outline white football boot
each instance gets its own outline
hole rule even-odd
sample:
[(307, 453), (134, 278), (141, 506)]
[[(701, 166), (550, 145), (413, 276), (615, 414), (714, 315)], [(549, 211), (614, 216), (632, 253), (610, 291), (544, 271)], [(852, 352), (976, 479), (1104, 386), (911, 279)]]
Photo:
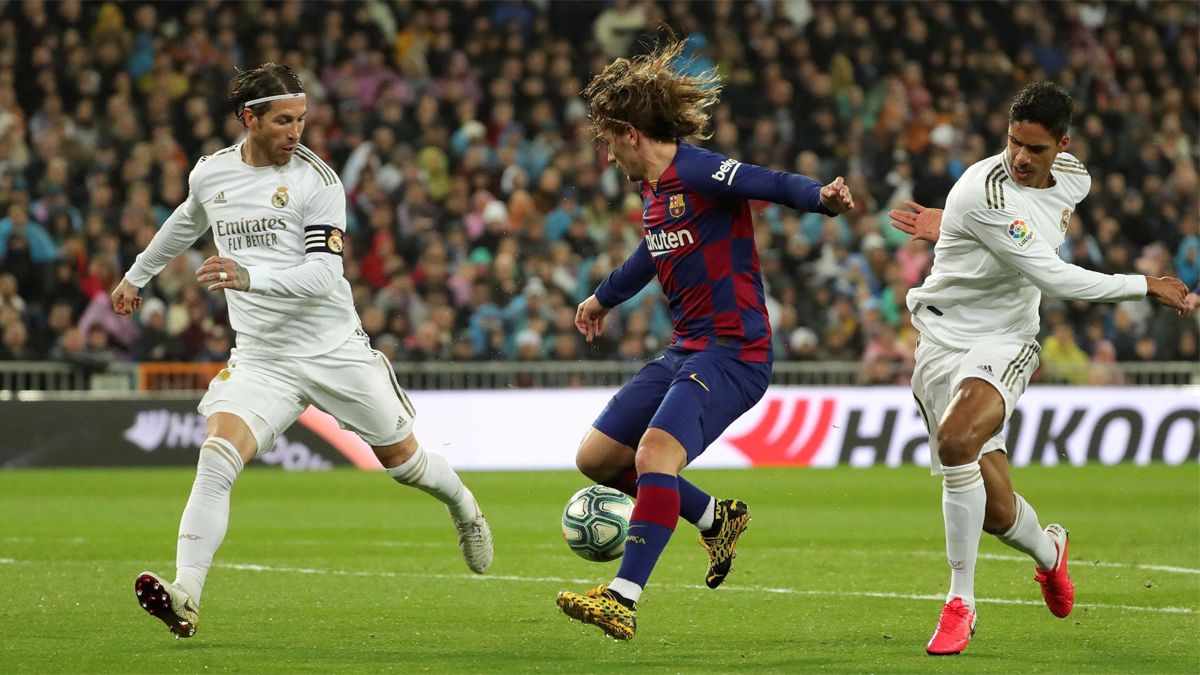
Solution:
[(198, 621), (198, 607), (189, 594), (174, 584), (169, 582), (150, 572), (142, 572), (135, 581), (135, 591), (141, 607), (152, 616), (164, 622), (177, 638), (189, 638), (195, 634)]
[(477, 517), (467, 521), (455, 521), (455, 526), (458, 532), (458, 541), (460, 550), (469, 568), (477, 574), (485, 573), (493, 561), (493, 538), (487, 521), (476, 504)]

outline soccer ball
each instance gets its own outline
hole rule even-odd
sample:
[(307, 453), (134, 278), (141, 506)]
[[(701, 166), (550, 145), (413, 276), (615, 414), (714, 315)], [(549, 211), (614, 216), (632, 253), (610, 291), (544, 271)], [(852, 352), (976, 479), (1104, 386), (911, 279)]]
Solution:
[(585, 559), (598, 562), (617, 560), (623, 553), (634, 503), (629, 496), (618, 490), (602, 486), (590, 486), (575, 493), (569, 500), (563, 512), (561, 523), (564, 537), (571, 550)]

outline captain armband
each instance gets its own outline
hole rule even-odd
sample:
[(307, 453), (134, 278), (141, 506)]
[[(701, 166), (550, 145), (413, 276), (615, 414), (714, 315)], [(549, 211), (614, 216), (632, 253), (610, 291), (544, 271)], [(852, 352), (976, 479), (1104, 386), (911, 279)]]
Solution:
[(327, 253), (339, 256), (343, 255), (344, 246), (343, 231), (334, 226), (330, 225), (305, 225), (305, 253)]

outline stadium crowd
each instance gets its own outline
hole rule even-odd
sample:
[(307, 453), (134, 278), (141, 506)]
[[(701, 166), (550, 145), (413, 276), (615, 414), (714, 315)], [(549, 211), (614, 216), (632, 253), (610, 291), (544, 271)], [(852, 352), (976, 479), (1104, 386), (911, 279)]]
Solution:
[[(1051, 79), (1071, 90), (1079, 104), (1069, 150), (1088, 166), (1094, 191), (1069, 222), (1062, 258), (1093, 270), (1179, 276), (1194, 289), (1200, 281), (1200, 83), (1200, 6), (1187, 2), (872, 3), (795, 0), (744, 2), (352, 2), (81, 3), (0, 2), (0, 360), (65, 360), (100, 366), (112, 360), (225, 360), (232, 343), (221, 297), (202, 290), (192, 272), (215, 249), (206, 237), (144, 289), (145, 303), (133, 320), (112, 313), (107, 294), (186, 193), (188, 171), (198, 158), (239, 141), (243, 127), (224, 106), (225, 85), (238, 68), (276, 60), (299, 72), (310, 97), (304, 143), (340, 172), (350, 209), (346, 269), (362, 321), (375, 346), (396, 361), (645, 359), (669, 341), (671, 324), (659, 292), (651, 287), (614, 313), (606, 338), (588, 346), (573, 327), (575, 307), (637, 244), (642, 208), (637, 192), (596, 149), (578, 92), (609, 60), (645, 49), (665, 24), (687, 40), (687, 69), (717, 68), (727, 84), (706, 147), (748, 162), (830, 179), (845, 174), (859, 206), (835, 219), (762, 205), (755, 226), (779, 359), (860, 360), (863, 383), (894, 383), (896, 367), (911, 363), (915, 336), (903, 299), (929, 272), (932, 249), (888, 227), (887, 211), (909, 199), (937, 207), (965, 167), (1003, 148), (1008, 97), (1027, 80)], [(1197, 360), (1197, 324), (1141, 301), (1111, 306), (1045, 301), (1043, 362), (1047, 377), (1074, 382), (1119, 383), (1115, 361)]]

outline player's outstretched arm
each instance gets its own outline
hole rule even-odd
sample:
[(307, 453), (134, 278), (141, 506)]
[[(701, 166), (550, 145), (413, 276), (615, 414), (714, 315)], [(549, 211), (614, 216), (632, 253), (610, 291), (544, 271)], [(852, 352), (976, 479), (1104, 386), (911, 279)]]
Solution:
[[(1141, 275), (1116, 274), (1112, 275), (1091, 271), (1063, 261), (1051, 246), (1012, 211), (982, 210), (968, 212), (963, 218), (964, 223), (984, 246), (1049, 296), (1065, 300), (1080, 300), (1094, 302), (1115, 302), (1140, 299), (1148, 296), (1151, 284), (1150, 279)], [(1174, 298), (1173, 306), (1182, 310), (1186, 290), (1180, 281), (1177, 298), (1170, 290), (1163, 289), (1165, 299)]]
[(891, 226), (910, 235), (913, 240), (922, 240), (936, 243), (940, 235), (940, 226), (943, 210), (934, 208), (927, 208), (909, 199), (904, 202), (912, 211), (905, 211), (898, 209), (894, 209), (888, 212)]
[(807, 176), (774, 170), (751, 164), (746, 164), (697, 147), (685, 161), (677, 163), (678, 175), (685, 186), (708, 197), (717, 198), (738, 198), (773, 202), (801, 211), (835, 215), (846, 212), (854, 207), (853, 196), (841, 176), (827, 185)]

